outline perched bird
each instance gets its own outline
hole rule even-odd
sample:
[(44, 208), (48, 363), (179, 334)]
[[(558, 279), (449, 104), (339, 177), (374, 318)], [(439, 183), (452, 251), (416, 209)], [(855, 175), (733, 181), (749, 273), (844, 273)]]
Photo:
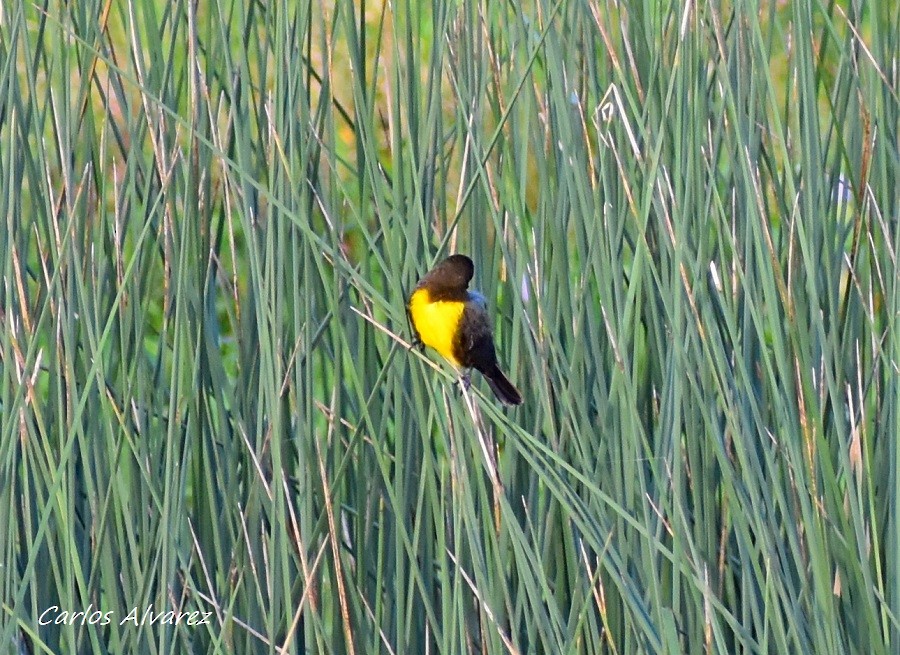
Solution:
[[(520, 405), (523, 401), (521, 394), (499, 368), (486, 301), (479, 292), (467, 290), (474, 273), (474, 266), (471, 258), (456, 253), (438, 264), (420, 280), (409, 299), (408, 308), (419, 344), (433, 348), (457, 368), (465, 370), (475, 368), (484, 375), (498, 399), (508, 405)], [(467, 382), (468, 376), (464, 373), (463, 380)]]

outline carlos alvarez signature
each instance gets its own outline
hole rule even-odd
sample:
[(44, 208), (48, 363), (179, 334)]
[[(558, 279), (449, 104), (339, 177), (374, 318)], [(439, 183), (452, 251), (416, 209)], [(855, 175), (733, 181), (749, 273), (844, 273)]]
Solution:
[[(208, 625), (212, 612), (198, 611), (191, 611), (163, 610), (155, 612), (152, 603), (142, 611), (135, 605), (122, 619), (117, 621), (120, 626), (130, 622), (135, 625), (174, 624), (182, 624), (191, 626), (202, 625)], [(102, 611), (91, 604), (86, 609), (77, 611), (69, 610), (62, 610), (59, 606), (53, 605), (44, 610), (38, 618), (39, 625), (108, 625), (116, 620), (115, 611)]]

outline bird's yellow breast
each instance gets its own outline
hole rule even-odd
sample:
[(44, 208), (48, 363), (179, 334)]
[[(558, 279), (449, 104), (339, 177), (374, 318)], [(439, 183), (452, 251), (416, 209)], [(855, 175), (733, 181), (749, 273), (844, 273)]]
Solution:
[(422, 342), (436, 351), (455, 365), (459, 367), (459, 363), (453, 354), (453, 343), (466, 303), (459, 301), (431, 301), (428, 290), (423, 288), (415, 291), (410, 298), (409, 307), (410, 315), (415, 328)]

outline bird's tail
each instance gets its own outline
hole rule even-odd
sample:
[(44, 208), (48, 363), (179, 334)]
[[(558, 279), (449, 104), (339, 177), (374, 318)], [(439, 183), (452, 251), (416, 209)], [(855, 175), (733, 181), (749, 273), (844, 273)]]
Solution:
[(517, 389), (502, 372), (495, 363), (493, 366), (482, 372), (496, 396), (503, 403), (507, 405), (517, 405), (522, 404), (523, 399), (520, 393)]

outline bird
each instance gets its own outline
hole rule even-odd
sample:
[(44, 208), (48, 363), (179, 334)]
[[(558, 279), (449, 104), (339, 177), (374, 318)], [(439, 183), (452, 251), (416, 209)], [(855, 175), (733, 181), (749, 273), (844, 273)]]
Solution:
[(408, 300), (408, 311), (416, 336), (416, 344), (430, 347), (463, 372), (463, 383), (468, 384), (468, 371), (473, 368), (481, 372), (496, 396), (503, 404), (513, 406), (522, 404), (523, 398), (519, 391), (500, 369), (493, 337), (492, 326), (485, 297), (477, 291), (467, 289), (474, 275), (474, 264), (470, 258), (461, 254), (453, 254), (439, 263), (419, 281)]

